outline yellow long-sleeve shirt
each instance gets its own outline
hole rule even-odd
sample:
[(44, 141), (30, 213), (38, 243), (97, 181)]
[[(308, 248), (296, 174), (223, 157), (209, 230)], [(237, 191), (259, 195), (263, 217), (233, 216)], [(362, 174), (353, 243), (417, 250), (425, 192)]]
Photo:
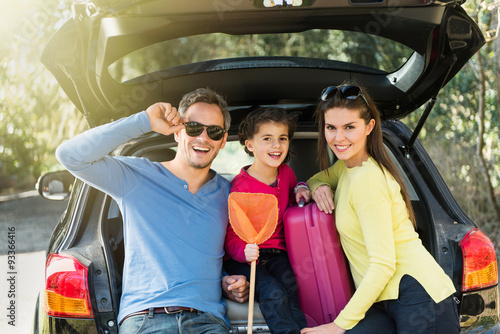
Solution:
[(329, 184), (335, 193), (334, 197), (336, 225), (339, 233), (342, 246), (348, 260), (356, 289), (355, 293), (344, 309), (334, 321), (337, 325), (345, 329), (351, 329), (362, 319), (373, 303), (384, 300), (398, 299), (399, 283), (403, 275), (407, 274), (413, 277), (422, 285), (432, 298), (437, 303), (454, 293), (455, 289), (451, 280), (423, 245), (412, 225), (399, 185), (388, 171), (383, 172), (371, 156), (361, 167), (347, 168), (341, 159), (328, 169), (329, 175), (324, 170), (306, 181), (313, 193), (320, 185)]

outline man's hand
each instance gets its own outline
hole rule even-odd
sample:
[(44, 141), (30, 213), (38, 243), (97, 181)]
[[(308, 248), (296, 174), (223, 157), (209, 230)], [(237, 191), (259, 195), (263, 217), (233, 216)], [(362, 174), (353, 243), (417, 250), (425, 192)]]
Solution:
[(181, 123), (189, 121), (185, 118), (182, 118), (176, 108), (172, 106), (168, 103), (159, 102), (154, 104), (147, 108), (146, 112), (148, 116), (151, 125), (152, 131), (166, 135), (169, 135), (182, 129), (184, 127)]
[(226, 293), (229, 299), (242, 303), (248, 301), (249, 287), (249, 283), (244, 275), (233, 275), (231, 276), (224, 276), (222, 279), (222, 288)]

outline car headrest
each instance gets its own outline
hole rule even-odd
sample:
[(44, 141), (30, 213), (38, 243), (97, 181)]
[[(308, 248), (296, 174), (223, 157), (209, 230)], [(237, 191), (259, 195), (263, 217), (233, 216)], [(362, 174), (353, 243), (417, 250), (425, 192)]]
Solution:
[(162, 148), (162, 149), (151, 151), (145, 152), (142, 156), (149, 159), (150, 161), (157, 162), (171, 161), (175, 156), (177, 152), (172, 149), (168, 148)]

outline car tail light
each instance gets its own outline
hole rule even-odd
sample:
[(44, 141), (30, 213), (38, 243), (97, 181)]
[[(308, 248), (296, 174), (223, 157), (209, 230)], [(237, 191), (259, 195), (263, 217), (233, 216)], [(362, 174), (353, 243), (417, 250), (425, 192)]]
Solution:
[(44, 308), (47, 315), (52, 316), (82, 318), (93, 318), (92, 308), (90, 302), (88, 286), (88, 268), (76, 259), (70, 256), (57, 254), (50, 254), (46, 262), (45, 293)]
[(497, 263), (494, 245), (488, 237), (478, 228), (472, 228), (459, 243), (461, 247), (463, 255), (463, 275), (462, 290), (463, 292), (485, 288), (498, 284), (498, 276)]

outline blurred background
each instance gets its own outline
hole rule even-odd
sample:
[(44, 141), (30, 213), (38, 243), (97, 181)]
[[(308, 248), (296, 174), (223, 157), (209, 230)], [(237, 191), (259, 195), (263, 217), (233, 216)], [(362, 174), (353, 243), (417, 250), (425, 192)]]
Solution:
[[(65, 207), (65, 202), (50, 202), (36, 196), (34, 189), (35, 182), (42, 173), (61, 169), (54, 156), (55, 148), (63, 141), (85, 130), (88, 126), (78, 110), (71, 104), (55, 80), (39, 61), (42, 50), (50, 37), (70, 16), (71, 1), (61, 0), (5, 0), (0, 3), (0, 143), (0, 236), (7, 236), (7, 226), (16, 226), (24, 233), (18, 234), (18, 253), (44, 251), (52, 230)], [(445, 87), (438, 96), (438, 101), (418, 138), (433, 159), (460, 206), (470, 218), (483, 229), (499, 249), (500, 243), (500, 98), (498, 92), (500, 85), (500, 60), (499, 17), (500, 3), (496, 0), (468, 0), (463, 6), (476, 21), (487, 39), (487, 43)], [(313, 40), (280, 40), (267, 41), (256, 39), (247, 42), (245, 47), (254, 48), (257, 56), (260, 47), (279, 46), (284, 55), (292, 55), (298, 48), (310, 48), (319, 53), (325, 52), (320, 45)], [(341, 47), (346, 50), (359, 49), (359, 57), (371, 56), (368, 50), (382, 46), (372, 45), (366, 38), (358, 41), (354, 39), (349, 41), (333, 40), (334, 43), (349, 43)], [(192, 44), (184, 48), (180, 44), (174, 57), (192, 57), (199, 46)], [(413, 129), (422, 114), (423, 108), (402, 120)], [(137, 58), (138, 66), (149, 66), (143, 59)], [(372, 59), (376, 62), (390, 62), (390, 59)], [(6, 247), (1, 246), (0, 255), (6, 255)], [(5, 295), (2, 288), (0, 295)]]

